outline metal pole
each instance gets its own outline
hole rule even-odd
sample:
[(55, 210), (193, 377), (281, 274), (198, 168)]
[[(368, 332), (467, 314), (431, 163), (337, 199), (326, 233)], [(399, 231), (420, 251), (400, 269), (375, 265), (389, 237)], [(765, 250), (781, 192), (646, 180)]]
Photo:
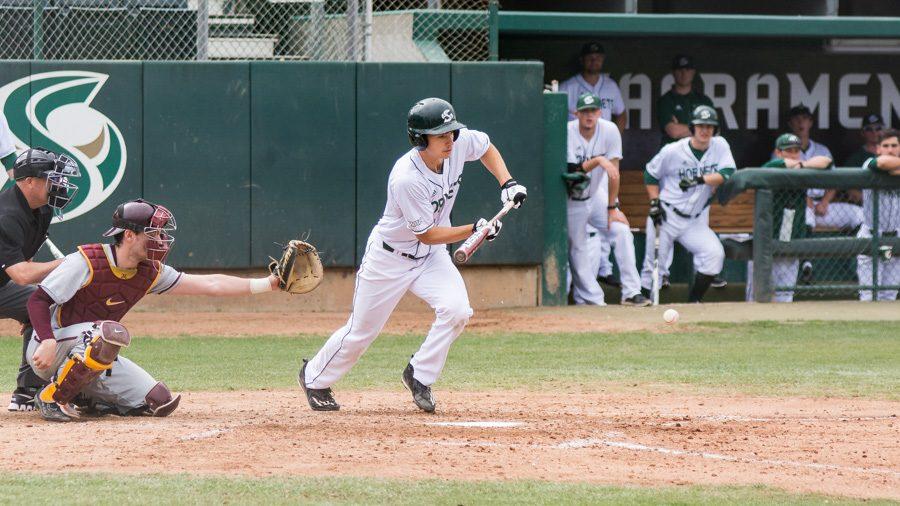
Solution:
[[(310, 7), (310, 16), (305, 31), (306, 36), (305, 40), (306, 50), (311, 60), (318, 61), (323, 59), (323, 33), (325, 22), (324, 0), (315, 0)], [(336, 46), (330, 45), (330, 49)], [(334, 55), (337, 56), (337, 50)]]
[(43, 12), (46, 7), (48, 0), (34, 0), (33, 5), (33, 59), (38, 60), (43, 58)]
[(364, 61), (372, 61), (372, 44), (373, 22), (373, 0), (366, 0), (365, 8), (364, 31)]
[(773, 297), (772, 274), (772, 263), (773, 257), (772, 250), (774, 221), (773, 216), (773, 192), (769, 189), (758, 189), (755, 194), (753, 246), (753, 289), (755, 302), (771, 302)]
[(359, 61), (359, 5), (358, 0), (347, 0), (347, 29), (349, 35), (347, 41), (347, 58), (351, 61)]
[(879, 201), (879, 191), (875, 188), (872, 193), (873, 199), (873, 222), (871, 254), (872, 254), (872, 283), (873, 287), (872, 296), (872, 301), (878, 301), (878, 276), (880, 256), (880, 246)]
[(440, 9), (441, 7), (441, 1), (439, 0), (428, 0), (427, 3), (427, 8), (430, 9)]
[(489, 61), (499, 61), (499, 2), (496, 0), (490, 0), (488, 6), (489, 53), (488, 57)]
[(197, 61), (204, 61), (208, 59), (209, 25), (209, 5), (208, 0), (198, 0), (197, 25)]

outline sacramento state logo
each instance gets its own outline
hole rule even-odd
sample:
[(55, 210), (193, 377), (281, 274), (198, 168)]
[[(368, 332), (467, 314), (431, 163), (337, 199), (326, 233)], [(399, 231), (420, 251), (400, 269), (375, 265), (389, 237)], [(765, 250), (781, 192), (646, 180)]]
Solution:
[[(105, 74), (85, 71), (55, 71), (36, 74), (11, 82), (0, 88), (0, 106), (10, 127), (18, 151), (31, 147), (42, 147), (71, 156), (80, 165), (81, 177), (71, 179), (80, 187), (73, 200), (65, 209), (63, 221), (75, 218), (98, 206), (112, 194), (122, 179), (126, 168), (127, 152), (123, 136), (118, 127), (107, 116), (91, 107), (91, 103), (103, 87), (109, 76)], [(12, 184), (5, 171), (0, 171), (0, 180), (4, 188)]]

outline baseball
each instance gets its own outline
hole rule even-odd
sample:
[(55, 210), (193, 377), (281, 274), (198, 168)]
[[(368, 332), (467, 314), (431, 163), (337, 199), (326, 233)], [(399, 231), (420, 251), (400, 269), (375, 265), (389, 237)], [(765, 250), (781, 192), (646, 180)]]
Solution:
[(679, 313), (674, 309), (668, 309), (664, 312), (663, 317), (664, 321), (669, 324), (675, 324), (679, 319)]

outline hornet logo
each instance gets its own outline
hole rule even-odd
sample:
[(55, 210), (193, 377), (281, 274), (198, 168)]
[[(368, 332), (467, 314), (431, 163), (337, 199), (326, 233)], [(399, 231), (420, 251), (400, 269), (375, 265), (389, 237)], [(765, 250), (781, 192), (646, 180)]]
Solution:
[[(8, 83), (0, 88), (0, 108), (6, 117), (18, 151), (33, 147), (42, 147), (70, 156), (78, 162), (82, 176), (72, 180), (80, 189), (66, 208), (62, 221), (73, 219), (90, 211), (109, 197), (120, 183), (126, 169), (127, 151), (121, 130), (106, 116), (90, 106), (110, 76), (101, 73), (82, 71), (56, 71), (36, 74)], [(0, 171), (0, 182), (6, 187), (13, 184), (4, 171)]]

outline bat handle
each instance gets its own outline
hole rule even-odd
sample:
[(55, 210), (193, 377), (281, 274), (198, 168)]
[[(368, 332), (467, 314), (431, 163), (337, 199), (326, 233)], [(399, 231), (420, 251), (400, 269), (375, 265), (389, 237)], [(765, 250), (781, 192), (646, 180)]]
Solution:
[(64, 258), (65, 255), (61, 252), (55, 244), (54, 244), (49, 238), (45, 239), (45, 243), (50, 251), (54, 258), (59, 259)]

